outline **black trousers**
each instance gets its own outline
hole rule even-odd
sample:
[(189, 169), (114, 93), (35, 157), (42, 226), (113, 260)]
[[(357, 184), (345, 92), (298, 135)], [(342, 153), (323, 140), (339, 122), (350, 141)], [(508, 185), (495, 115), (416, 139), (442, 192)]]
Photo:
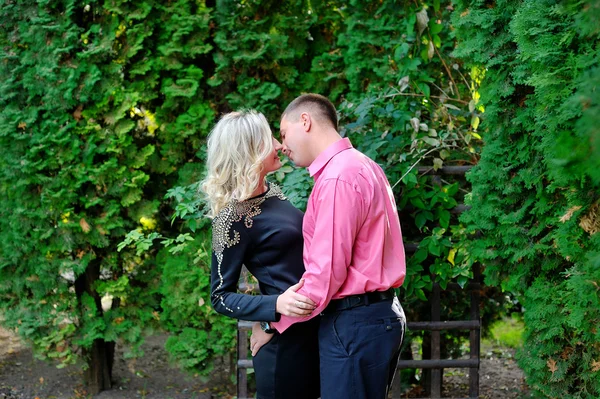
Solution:
[(276, 333), (269, 343), (262, 347), (253, 359), (258, 399), (314, 399), (320, 397), (320, 377), (318, 333), (320, 317), (316, 317), (311, 320), (295, 324), (290, 327), (282, 334)]

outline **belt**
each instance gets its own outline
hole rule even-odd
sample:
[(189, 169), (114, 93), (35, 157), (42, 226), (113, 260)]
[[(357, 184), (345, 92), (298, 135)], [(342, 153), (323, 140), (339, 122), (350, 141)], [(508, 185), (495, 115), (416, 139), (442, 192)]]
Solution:
[(388, 290), (371, 292), (359, 295), (354, 295), (335, 300), (331, 300), (327, 307), (323, 310), (322, 314), (327, 314), (362, 306), (367, 306), (371, 303), (375, 303), (387, 300), (393, 299), (395, 295), (395, 292), (393, 288), (389, 288)]

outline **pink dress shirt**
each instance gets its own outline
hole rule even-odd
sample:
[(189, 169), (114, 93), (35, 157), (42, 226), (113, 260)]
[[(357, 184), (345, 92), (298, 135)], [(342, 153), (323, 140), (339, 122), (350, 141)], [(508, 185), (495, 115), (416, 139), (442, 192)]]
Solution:
[(281, 333), (291, 325), (319, 315), (332, 300), (373, 291), (383, 291), (401, 286), (406, 273), (404, 248), (397, 209), (391, 188), (381, 167), (372, 160), (354, 148), (347, 137), (332, 144), (314, 160), (308, 169), (315, 182), (303, 221), (303, 232), (304, 240), (303, 257), (306, 270), (303, 276), (305, 282), (299, 293), (308, 297), (318, 305), (309, 317), (290, 317), (282, 315), (280, 321), (271, 324)]

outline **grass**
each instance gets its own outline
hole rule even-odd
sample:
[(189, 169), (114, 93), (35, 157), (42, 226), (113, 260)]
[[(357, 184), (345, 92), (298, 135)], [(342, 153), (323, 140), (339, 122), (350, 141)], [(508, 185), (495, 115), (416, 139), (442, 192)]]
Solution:
[(522, 320), (518, 315), (514, 315), (509, 318), (505, 318), (494, 323), (490, 329), (491, 335), (490, 341), (494, 344), (500, 346), (509, 347), (515, 349), (521, 347), (523, 343), (523, 339), (522, 337), (524, 329), (524, 325)]

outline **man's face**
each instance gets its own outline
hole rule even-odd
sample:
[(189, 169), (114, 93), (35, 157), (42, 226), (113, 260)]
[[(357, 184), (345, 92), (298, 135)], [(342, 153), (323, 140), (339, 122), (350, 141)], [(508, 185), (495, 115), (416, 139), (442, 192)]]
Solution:
[(294, 122), (290, 122), (285, 116), (281, 121), (280, 126), (281, 139), (283, 147), (282, 150), (287, 157), (297, 166), (302, 167), (306, 167), (310, 165), (310, 155), (308, 151), (308, 133), (305, 129), (301, 118), (298, 118), (298, 121)]

